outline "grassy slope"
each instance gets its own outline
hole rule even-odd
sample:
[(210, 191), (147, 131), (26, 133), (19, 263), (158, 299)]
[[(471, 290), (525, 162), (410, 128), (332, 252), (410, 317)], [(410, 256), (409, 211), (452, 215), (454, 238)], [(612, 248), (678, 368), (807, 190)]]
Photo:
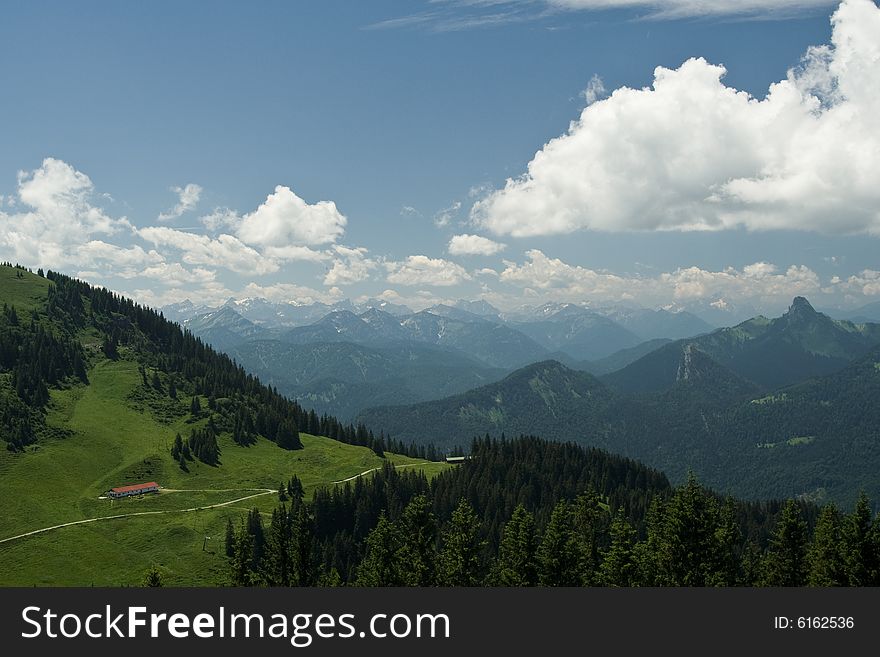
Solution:
[[(48, 290), (52, 283), (48, 280), (25, 271), (6, 266), (0, 266), (0, 302), (15, 307), (20, 316), (45, 304)], [(20, 272), (24, 278), (19, 278), (15, 275)]]
[[(4, 514), (0, 515), (0, 539), (51, 525), (104, 515), (146, 511), (183, 509), (232, 500), (250, 494), (247, 490), (219, 490), (230, 489), (275, 488), (295, 474), (303, 481), (308, 495), (317, 485), (328, 484), (380, 466), (383, 461), (366, 448), (346, 445), (323, 437), (301, 436), (306, 449), (289, 452), (263, 439), (248, 448), (237, 447), (226, 434), (220, 438), (222, 466), (214, 468), (196, 461), (185, 474), (170, 457), (169, 448), (175, 432), (188, 435), (187, 415), (166, 422), (133, 408), (128, 395), (141, 385), (135, 362), (104, 360), (90, 371), (90, 385), (54, 392), (47, 424), (74, 432), (66, 437), (43, 441), (24, 454), (0, 453), (0, 495), (4, 501)], [(0, 585), (105, 585), (138, 584), (149, 565), (159, 564), (169, 585), (222, 584), (226, 569), (222, 540), (227, 516), (237, 519), (254, 506), (269, 511), (277, 502), (277, 495), (267, 495), (218, 509), (114, 520), (59, 529), (0, 545)], [(152, 479), (168, 489), (209, 489), (217, 492), (180, 492), (116, 501), (97, 499), (111, 486)], [(401, 465), (418, 461), (391, 454), (389, 459)], [(434, 463), (426, 468), (429, 474), (447, 466)], [(211, 536), (207, 551), (201, 551), (205, 535)]]

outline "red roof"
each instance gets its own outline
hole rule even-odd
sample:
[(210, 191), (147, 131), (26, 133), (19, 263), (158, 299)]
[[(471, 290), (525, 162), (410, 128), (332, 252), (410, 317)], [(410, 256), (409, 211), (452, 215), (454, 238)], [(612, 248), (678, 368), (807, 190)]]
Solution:
[(129, 485), (113, 488), (110, 490), (115, 493), (122, 493), (136, 491), (145, 489), (153, 487), (158, 488), (158, 484), (155, 482), (150, 482), (141, 484)]

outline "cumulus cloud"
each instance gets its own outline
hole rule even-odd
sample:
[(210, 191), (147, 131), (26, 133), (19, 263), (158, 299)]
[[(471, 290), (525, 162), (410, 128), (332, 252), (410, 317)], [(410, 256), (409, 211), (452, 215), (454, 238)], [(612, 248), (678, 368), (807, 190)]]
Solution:
[(169, 247), (180, 251), (182, 262), (193, 265), (205, 265), (222, 267), (238, 273), (256, 275), (272, 273), (279, 269), (277, 262), (264, 256), (235, 237), (227, 234), (221, 234), (216, 238), (177, 230), (167, 227), (151, 226), (136, 231), (141, 238), (159, 247)]
[(279, 185), (254, 212), (244, 216), (238, 228), (237, 235), (246, 244), (268, 247), (272, 246), (277, 247), (293, 244), (300, 245), (318, 245), (332, 243), (343, 235), (348, 219), (339, 212), (334, 201), (321, 201), (314, 204), (309, 204), (299, 197), (288, 187)]
[(663, 305), (674, 301), (713, 300), (721, 299), (778, 302), (788, 300), (795, 296), (819, 293), (822, 289), (818, 275), (806, 266), (794, 265), (781, 272), (774, 264), (758, 262), (739, 269), (728, 267), (718, 271), (707, 270), (697, 267), (680, 268), (651, 277), (620, 275), (568, 264), (559, 259), (549, 257), (539, 250), (526, 251), (527, 260), (521, 264), (505, 260), (505, 268), (499, 275), (500, 280), (547, 299), (566, 301), (612, 302), (635, 299), (646, 305)]
[(337, 288), (332, 288), (325, 293), (308, 287), (285, 283), (278, 283), (270, 285), (261, 285), (254, 283), (250, 283), (242, 290), (241, 297), (252, 297), (263, 298), (278, 303), (310, 304), (319, 302), (324, 303), (332, 303), (339, 300), (344, 294)]
[(527, 172), (473, 205), (471, 216), (474, 223), (499, 235), (525, 236), (562, 234), (584, 229), (604, 231), (717, 230), (744, 227), (751, 230), (788, 229), (840, 234), (863, 233), (880, 234), (880, 53), (880, 10), (872, 0), (844, 0), (832, 18), (832, 44), (809, 49), (800, 67), (789, 72), (787, 78), (772, 85), (763, 100), (723, 84), (725, 69), (700, 58), (690, 59), (676, 69), (656, 68), (652, 87), (640, 89), (619, 88), (608, 97), (588, 105), (566, 133), (546, 144), (529, 163)]
[(210, 214), (200, 217), (199, 221), (210, 231), (228, 230), (237, 228), (241, 220), (240, 215), (235, 211), (228, 208), (217, 207)]
[(323, 284), (329, 286), (348, 285), (366, 280), (370, 277), (370, 273), (379, 265), (376, 261), (367, 257), (368, 250), (362, 247), (356, 248), (351, 248), (338, 245), (333, 248), (336, 255), (331, 267), (324, 277)]
[(140, 277), (154, 279), (163, 285), (170, 286), (176, 286), (208, 283), (215, 280), (215, 272), (204, 268), (187, 269), (177, 262), (171, 263), (163, 262), (145, 268), (133, 274), (128, 273), (121, 277), (128, 278)]
[(97, 236), (107, 236), (130, 231), (132, 227), (126, 218), (113, 218), (94, 203), (96, 192), (90, 178), (67, 163), (53, 158), (45, 158), (39, 168), (29, 172), (19, 171), (16, 197), (13, 202), (7, 201), (7, 206), (17, 208), (15, 212), (7, 213), (0, 210), (0, 250), (4, 257), (26, 265), (62, 267), (67, 266), (91, 266), (97, 259), (142, 258), (142, 252), (103, 249), (99, 244), (88, 245)]
[(196, 299), (201, 304), (208, 306), (218, 306), (236, 294), (218, 281), (211, 281), (196, 287), (189, 285), (185, 287), (176, 286), (165, 288), (161, 288), (154, 286), (147, 288), (137, 288), (130, 292), (120, 292), (143, 304), (157, 308), (173, 303), (177, 303), (189, 299)]
[(203, 188), (196, 184), (190, 183), (182, 187), (171, 187), (170, 190), (178, 195), (178, 203), (171, 209), (158, 215), (158, 221), (168, 221), (179, 217), (185, 213), (195, 209), (200, 199)]
[(388, 273), (387, 281), (393, 284), (412, 286), (422, 285), (433, 286), (453, 286), (472, 279), (464, 268), (457, 264), (444, 259), (435, 259), (422, 255), (413, 255), (400, 262), (389, 262), (385, 264)]
[(866, 269), (857, 274), (844, 279), (837, 277), (832, 278), (832, 284), (841, 288), (848, 292), (852, 292), (866, 296), (875, 296), (880, 295), (880, 271)]
[(466, 234), (454, 235), (448, 243), (448, 252), (452, 255), (479, 255), (490, 256), (498, 253), (504, 249), (506, 245), (481, 236)]

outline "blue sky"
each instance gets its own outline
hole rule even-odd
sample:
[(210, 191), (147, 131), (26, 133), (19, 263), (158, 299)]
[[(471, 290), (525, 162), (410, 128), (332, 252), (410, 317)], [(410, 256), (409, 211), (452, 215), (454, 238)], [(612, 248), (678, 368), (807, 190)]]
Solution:
[[(877, 135), (871, 116), (880, 95), (875, 62), (880, 12), (871, 0), (847, 0), (835, 23), (835, 43), (801, 61), (810, 46), (830, 45), (835, 4), (818, 0), (748, 0), (742, 3), (679, 0), (345, 1), (257, 3), (5, 2), (0, 32), (0, 258), (60, 269), (157, 305), (186, 298), (213, 303), (233, 295), (299, 300), (378, 296), (419, 306), (446, 299), (484, 297), (503, 307), (552, 300), (640, 303), (647, 306), (748, 305), (772, 313), (800, 292), (827, 306), (858, 306), (880, 297)], [(770, 85), (785, 80), (791, 67), (801, 68), (771, 102), (765, 98)], [(663, 88), (654, 83), (656, 66), (670, 70)], [(644, 93), (612, 93), (624, 87)]]

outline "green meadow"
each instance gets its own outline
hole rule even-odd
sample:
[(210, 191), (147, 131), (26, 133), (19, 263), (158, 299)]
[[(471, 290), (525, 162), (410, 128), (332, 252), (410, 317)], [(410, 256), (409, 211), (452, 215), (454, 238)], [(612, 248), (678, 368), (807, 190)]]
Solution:
[[(248, 448), (236, 445), (228, 434), (220, 435), (220, 466), (214, 467), (194, 460), (185, 473), (169, 453), (176, 432), (185, 438), (195, 424), (188, 412), (189, 400), (165, 401), (160, 413), (137, 397), (142, 385), (136, 362), (100, 360), (89, 372), (89, 384), (53, 391), (47, 419), (47, 436), (23, 453), (0, 452), (0, 493), (5, 501), (5, 513), (0, 516), (0, 540), (63, 523), (128, 514), (142, 514), (64, 527), (0, 543), (0, 585), (94, 585), (98, 586), (139, 585), (147, 568), (156, 565), (169, 585), (224, 585), (227, 567), (223, 539), (228, 517), (237, 522), (254, 506), (268, 513), (278, 502), (277, 492), (261, 494), (296, 475), (302, 481), (308, 498), (316, 487), (331, 485), (382, 466), (384, 461), (367, 448), (348, 445), (327, 438), (301, 434), (304, 450), (287, 451), (262, 438)], [(164, 490), (161, 494), (115, 500), (100, 499), (110, 487), (155, 480)], [(397, 466), (421, 468), (430, 476), (450, 466), (389, 454), (387, 458)]]

